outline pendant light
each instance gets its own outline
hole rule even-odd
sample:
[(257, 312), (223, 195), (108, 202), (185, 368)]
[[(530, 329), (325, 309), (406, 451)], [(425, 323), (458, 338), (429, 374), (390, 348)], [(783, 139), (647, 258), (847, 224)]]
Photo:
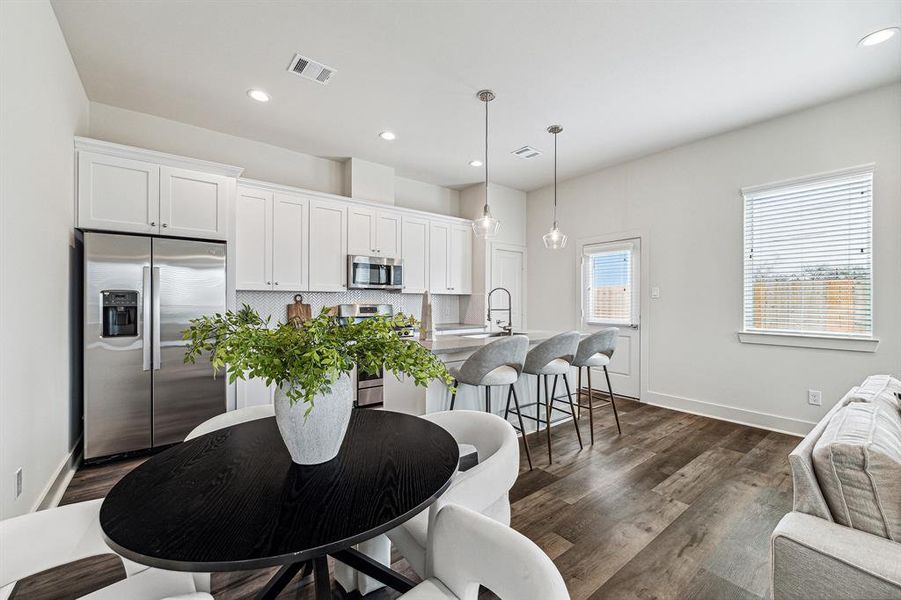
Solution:
[(543, 237), (544, 246), (549, 249), (555, 250), (564, 248), (568, 237), (560, 231), (558, 227), (557, 216), (557, 135), (564, 129), (559, 125), (552, 125), (547, 128), (548, 132), (554, 135), (554, 201), (553, 224), (550, 230)]
[(488, 194), (489, 181), (488, 140), (489, 123), (488, 118), (488, 103), (495, 98), (494, 92), (488, 89), (479, 91), (477, 95), (480, 100), (485, 103), (485, 153), (484, 160), (485, 182), (485, 199), (482, 216), (472, 222), (472, 228), (476, 236), (483, 239), (488, 239), (494, 237), (498, 232), (501, 223), (490, 213)]

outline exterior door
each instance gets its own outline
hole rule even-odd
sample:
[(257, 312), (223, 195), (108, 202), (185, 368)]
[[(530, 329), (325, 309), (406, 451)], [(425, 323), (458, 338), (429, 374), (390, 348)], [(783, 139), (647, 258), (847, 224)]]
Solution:
[(157, 238), (153, 240), (152, 278), (154, 291), (153, 302), (154, 332), (155, 342), (153, 352), (153, 447), (180, 442), (195, 427), (204, 421), (226, 410), (226, 376), (223, 371), (214, 378), (207, 356), (199, 357), (193, 365), (184, 363), (185, 342), (181, 334), (189, 325), (189, 320), (226, 310), (226, 249), (224, 244), (173, 239)]
[[(493, 244), (491, 258), (491, 289), (499, 287), (507, 289), (510, 293), (512, 302), (511, 321), (514, 331), (522, 331), (525, 327), (524, 285), (526, 268), (526, 251), (525, 247), (509, 245)], [(492, 297), (492, 309), (507, 309), (509, 305), (507, 296), (502, 292), (497, 292)], [(492, 312), (492, 324), (499, 319), (506, 322), (506, 312)]]
[[(582, 246), (582, 324), (585, 331), (594, 331), (606, 327), (618, 327), (617, 345), (608, 367), (614, 394), (636, 398), (640, 397), (640, 274), (641, 240), (636, 238), (606, 242), (586, 244)], [(593, 390), (606, 391), (603, 369), (597, 369), (592, 378)]]

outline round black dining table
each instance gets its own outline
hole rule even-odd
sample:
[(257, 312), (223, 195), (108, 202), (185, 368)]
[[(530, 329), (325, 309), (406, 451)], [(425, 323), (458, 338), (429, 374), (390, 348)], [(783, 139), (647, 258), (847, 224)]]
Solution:
[(272, 417), (260, 419), (218, 430), (172, 447), (148, 459), (118, 482), (106, 497), (100, 510), (100, 524), (106, 541), (119, 555), (144, 565), (176, 571), (213, 572), (281, 567), (257, 597), (274, 598), (299, 572), (314, 573), (317, 599), (331, 597), (327, 555), (404, 593), (414, 582), (352, 548), (355, 544), (384, 533), (426, 509), (448, 488), (459, 463), (459, 448), (453, 437), (439, 426), (418, 417), (381, 410), (355, 409), (338, 457), (324, 464), (304, 466), (293, 463)]

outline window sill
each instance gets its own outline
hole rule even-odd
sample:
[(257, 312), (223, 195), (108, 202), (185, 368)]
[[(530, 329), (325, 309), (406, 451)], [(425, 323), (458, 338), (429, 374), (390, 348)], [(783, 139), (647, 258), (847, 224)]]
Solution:
[(863, 352), (875, 352), (879, 344), (879, 338), (853, 337), (841, 337), (799, 334), (739, 331), (738, 335), (739, 341), (743, 343), (795, 347)]

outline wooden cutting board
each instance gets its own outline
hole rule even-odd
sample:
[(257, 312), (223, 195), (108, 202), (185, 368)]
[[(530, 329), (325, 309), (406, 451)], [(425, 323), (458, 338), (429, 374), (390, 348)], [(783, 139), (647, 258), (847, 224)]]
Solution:
[(294, 295), (294, 302), (287, 305), (287, 322), (294, 325), (295, 327), (299, 327), (305, 321), (311, 319), (311, 305), (303, 303), (303, 299), (301, 294)]

